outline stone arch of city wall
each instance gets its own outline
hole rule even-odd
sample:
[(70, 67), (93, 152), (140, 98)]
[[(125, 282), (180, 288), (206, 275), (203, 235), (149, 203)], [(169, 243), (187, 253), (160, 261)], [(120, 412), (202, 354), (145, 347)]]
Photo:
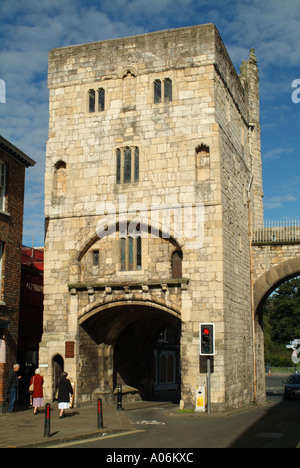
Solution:
[(266, 298), (279, 286), (286, 281), (296, 276), (300, 275), (300, 244), (295, 244), (293, 245), (277, 245), (253, 246), (253, 266), (254, 292), (253, 296), (254, 302), (254, 311), (259, 314), (261, 306)]
[(258, 245), (253, 245), (252, 249), (253, 267), (253, 311), (255, 315), (255, 343), (256, 355), (257, 381), (263, 382), (264, 378), (265, 367), (264, 358), (264, 339), (262, 321), (262, 305), (269, 295), (278, 287), (286, 281), (296, 276), (300, 275), (300, 245), (297, 243), (283, 244), (277, 244)]

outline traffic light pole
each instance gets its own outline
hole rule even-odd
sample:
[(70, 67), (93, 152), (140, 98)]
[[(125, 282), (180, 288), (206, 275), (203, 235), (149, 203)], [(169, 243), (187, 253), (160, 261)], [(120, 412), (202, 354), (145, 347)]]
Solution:
[(210, 392), (210, 373), (211, 375), (210, 368), (211, 363), (210, 359), (210, 356), (207, 356), (207, 413), (210, 414), (211, 410)]
[(200, 323), (199, 329), (200, 347), (200, 356), (207, 356), (207, 371), (206, 369), (207, 375), (207, 411), (209, 415), (211, 408), (211, 362), (210, 358), (215, 355), (215, 333), (214, 329), (215, 327), (214, 323)]

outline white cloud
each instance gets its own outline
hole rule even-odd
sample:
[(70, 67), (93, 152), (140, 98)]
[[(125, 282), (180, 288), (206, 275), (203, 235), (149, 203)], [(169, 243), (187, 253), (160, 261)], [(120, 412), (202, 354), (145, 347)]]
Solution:
[(270, 210), (281, 208), (287, 203), (289, 202), (293, 202), (297, 201), (297, 199), (294, 195), (290, 194), (285, 194), (287, 195), (277, 196), (272, 197), (264, 199), (264, 208)]
[(272, 160), (279, 159), (283, 156), (294, 152), (294, 149), (292, 148), (276, 147), (262, 154), (263, 158), (263, 159), (267, 159)]
[(299, 41), (300, 17), (300, 2), (297, 0), (287, 0), (285, 3), (280, 0), (243, 0), (245, 1), (234, 2), (235, 5), (232, 12), (232, 21), (226, 16), (222, 22), (222, 28), (227, 37), (231, 36), (231, 41), (236, 45), (242, 44), (256, 48), (261, 62), (265, 66), (275, 65), (284, 67), (297, 65), (299, 62), (300, 53), (298, 45)]
[[(299, 0), (221, 0), (155, 0), (87, 0), (83, 2), (78, 0), (0, 0), (0, 65), (0, 79), (4, 79), (6, 84), (6, 104), (0, 104), (1, 134), (38, 162), (36, 166), (26, 171), (26, 205), (25, 232), (34, 229), (43, 230), (43, 219), (36, 219), (38, 210), (30, 214), (30, 206), (40, 206), (43, 212), (43, 183), (45, 160), (45, 148), (48, 130), (48, 101), (47, 78), (48, 53), (52, 48), (138, 34), (158, 30), (211, 22), (215, 23), (238, 71), (241, 61), (248, 58), (250, 47), (255, 48), (260, 70), (261, 95), (266, 103), (274, 103), (271, 111), (263, 110), (265, 128), (271, 131), (275, 114), (288, 120), (290, 116), (289, 109), (275, 110), (275, 103), (279, 96), (286, 96), (286, 106), (290, 105), (291, 83), (293, 79), (300, 78), (297, 74), (300, 61), (300, 4)], [(292, 144), (287, 147), (275, 141), (264, 155), (265, 159), (278, 159), (292, 151)], [(275, 207), (292, 200), (266, 198), (265, 207)]]
[(1, 48), (0, 52), (1, 74), (0, 78), (5, 80), (6, 88), (6, 104), (0, 106), (1, 134), (36, 161), (36, 165), (32, 168), (26, 170), (26, 178), (24, 224), (24, 242), (28, 243), (34, 233), (39, 243), (43, 242), (44, 218), (44, 184), (45, 150), (48, 132), (48, 117), (49, 119), (47, 80), (48, 52), (53, 48), (145, 32), (143, 28), (118, 20), (112, 20), (101, 10), (101, 2), (80, 2), (76, 0), (54, 0), (50, 2), (42, 0), (16, 0), (12, 2), (8, 0), (2, 0), (0, 8), (1, 21), (0, 34)]

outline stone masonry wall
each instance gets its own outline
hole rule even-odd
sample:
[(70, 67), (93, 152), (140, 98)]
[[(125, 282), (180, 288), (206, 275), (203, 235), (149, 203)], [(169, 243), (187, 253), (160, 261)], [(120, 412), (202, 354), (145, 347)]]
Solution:
[[(199, 323), (209, 321), (216, 323), (216, 352), (212, 382), (212, 403), (215, 408), (235, 407), (250, 402), (252, 395), (251, 325), (247, 196), (246, 190), (250, 177), (251, 158), (248, 137), (248, 97), (237, 76), (214, 25), (200, 26), (54, 50), (49, 55), (50, 116), (45, 179), (46, 213), (44, 333), (39, 358), (51, 383), (51, 361), (56, 352), (65, 357), (65, 341), (75, 340), (75, 358), (65, 358), (65, 368), (72, 380), (80, 381), (79, 362), (86, 357), (79, 352), (78, 319), (83, 314), (81, 292), (71, 295), (67, 285), (105, 279), (114, 282), (129, 280), (137, 282), (153, 277), (162, 282), (171, 277), (171, 254), (176, 248), (183, 252), (182, 275), (189, 282), (186, 290), (177, 289), (171, 306), (181, 318), (181, 343), (182, 397), (187, 406), (194, 407), (196, 385), (206, 385), (206, 374), (199, 369)], [(190, 221), (195, 227), (197, 206), (202, 208), (204, 221), (191, 249), (186, 232), (177, 233), (171, 229), (171, 240), (157, 238), (143, 242), (143, 271), (120, 272), (120, 259), (116, 245), (108, 239), (99, 240), (96, 234), (98, 224), (113, 214), (120, 223), (123, 214), (119, 204), (121, 196), (125, 202), (129, 222), (139, 214), (138, 203), (142, 206), (145, 225), (151, 225), (151, 207), (192, 205), (194, 212)], [(117, 149), (139, 148), (139, 181), (128, 184), (116, 183)], [(154, 103), (154, 80), (172, 80), (172, 100)], [(89, 90), (105, 90), (105, 110), (89, 113)], [(100, 248), (100, 272), (91, 263), (92, 250)], [(156, 225), (163, 231), (165, 223), (160, 219)], [(99, 381), (91, 379), (91, 393)], [(45, 391), (49, 397), (52, 391), (50, 382)], [(84, 337), (86, 350), (89, 338)], [(98, 297), (95, 309), (101, 305)], [(93, 360), (97, 359), (93, 349)]]

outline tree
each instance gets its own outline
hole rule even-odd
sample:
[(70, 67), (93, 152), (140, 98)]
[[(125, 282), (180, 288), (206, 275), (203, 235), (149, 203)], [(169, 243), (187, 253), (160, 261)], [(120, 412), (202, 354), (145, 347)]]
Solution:
[(290, 363), (290, 352), (286, 350), (285, 345), (294, 339), (300, 338), (300, 278), (295, 278), (284, 283), (266, 300), (263, 311), (264, 315), (265, 350), (265, 358), (273, 363), (276, 355), (276, 360), (280, 359), (285, 360), (287, 355)]

